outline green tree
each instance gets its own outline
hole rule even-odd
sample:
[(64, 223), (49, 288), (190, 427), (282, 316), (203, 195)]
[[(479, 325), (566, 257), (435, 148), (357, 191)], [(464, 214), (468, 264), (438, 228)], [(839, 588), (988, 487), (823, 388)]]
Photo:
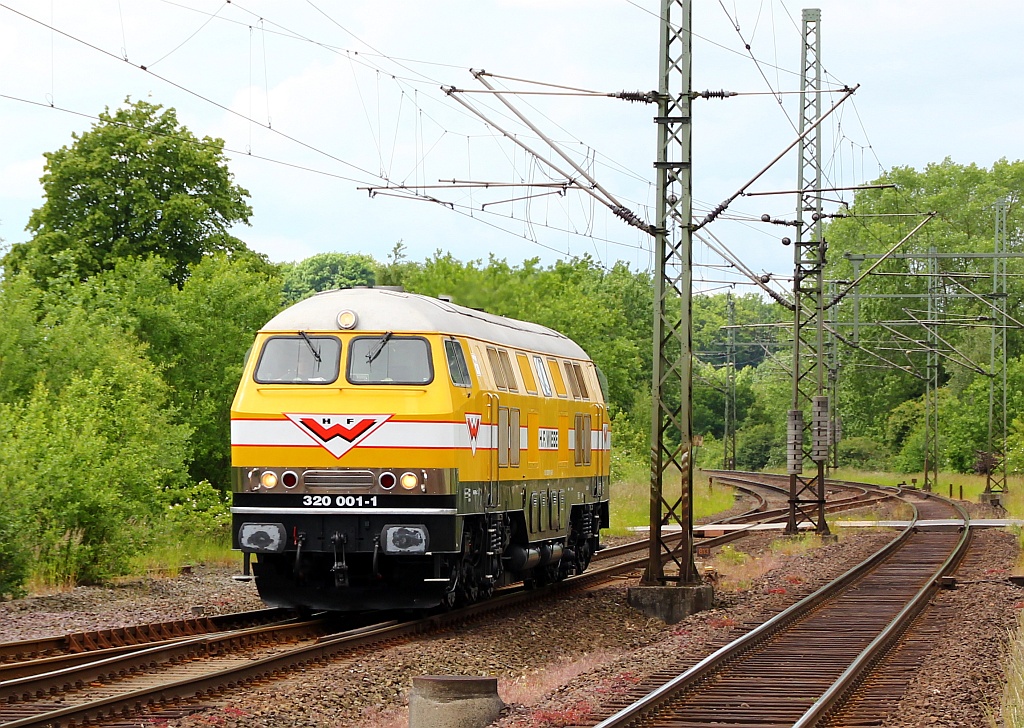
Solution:
[[(280, 310), (281, 282), (273, 270), (254, 257), (218, 255), (208, 256), (189, 269), (189, 275), (180, 289), (165, 278), (170, 264), (158, 258), (120, 260), (114, 268), (48, 298), (74, 302), (94, 318), (146, 344), (146, 356), (158, 366), (170, 387), (169, 399), (180, 421), (192, 427), (190, 473), (196, 481), (206, 480), (224, 489), (228, 484), (230, 451), (229, 416), (231, 402), (241, 375), (245, 354), (259, 328)], [(61, 303), (54, 301), (50, 308), (59, 309)]]
[(30, 546), (23, 537), (24, 529), (17, 523), (20, 515), (8, 507), (0, 511), (0, 601), (9, 598), (18, 598), (26, 594), (25, 583), (28, 579), (31, 556)]
[(247, 223), (252, 211), (245, 199), (249, 192), (235, 184), (223, 157), (223, 140), (206, 137), (199, 139), (177, 121), (175, 110), (146, 102), (129, 100), (116, 111), (105, 110), (91, 130), (73, 136), (73, 143), (47, 155), (42, 183), (46, 201), (31, 214), (27, 228), (33, 239), (14, 245), (2, 261), (6, 274), (24, 271), (43, 286), (68, 270), (79, 280), (112, 268), (120, 258), (158, 256), (171, 263), (170, 279), (179, 285), (187, 278), (189, 266), (215, 251), (245, 251), (244, 244), (228, 232), (233, 223)]
[(738, 433), (736, 451), (736, 469), (758, 471), (769, 465), (775, 465), (780, 464), (780, 453), (784, 459), (784, 444), (770, 424), (765, 423), (751, 426), (744, 429)]
[(219, 255), (207, 258), (191, 268), (189, 277), (180, 291), (174, 291), (172, 306), (178, 325), (178, 348), (172, 357), (169, 352), (164, 353), (165, 377), (172, 389), (171, 400), (180, 413), (181, 421), (193, 428), (191, 474), (196, 481), (206, 480), (223, 490), (229, 489), (230, 447), (230, 407), (241, 376), (246, 354), (257, 331), (280, 310), (281, 279), (266, 274), (264, 268), (249, 261)]
[[(986, 299), (991, 293), (992, 260), (968, 257), (972, 254), (993, 252), (996, 200), (1006, 199), (1008, 251), (1019, 254), (1024, 232), (1024, 211), (1019, 203), (1024, 195), (1024, 161), (999, 160), (988, 169), (974, 164), (960, 165), (947, 159), (919, 170), (897, 166), (883, 175), (875, 182), (893, 184), (895, 188), (858, 191), (847, 218), (833, 220), (826, 229), (830, 277), (851, 279), (858, 271), (862, 274), (875, 259), (864, 259), (855, 267), (856, 255), (880, 255), (906, 237), (896, 256), (884, 262), (858, 286), (859, 350), (847, 350), (840, 382), (845, 433), (883, 441), (888, 417), (904, 402), (920, 398), (925, 392), (926, 342), (931, 335), (910, 318), (927, 318), (926, 295), (930, 286), (936, 293), (938, 319), (953, 325), (932, 324), (947, 350), (953, 347), (987, 370), (989, 330), (992, 312)], [(978, 372), (941, 358), (938, 373), (940, 387), (948, 385), (957, 398), (972, 390)], [(1024, 260), (1009, 259), (1008, 298), (999, 302), (1012, 314), (1021, 309), (1024, 293), (1019, 274), (1024, 273)], [(853, 293), (839, 305), (840, 329), (852, 335)], [(1020, 331), (1012, 328), (1007, 332), (1010, 357), (1020, 355), (1023, 343)], [(971, 459), (967, 447), (953, 457), (958, 468)], [(937, 214), (916, 233), (910, 234), (928, 211)], [(933, 250), (942, 255), (930, 265), (923, 256)], [(897, 453), (903, 447), (884, 439)], [(906, 465), (918, 458), (907, 454)], [(964, 287), (982, 295), (969, 296)]]
[(365, 285), (375, 285), (377, 263), (368, 255), (330, 252), (315, 255), (300, 262), (282, 265), (283, 285), (283, 294), (286, 303), (292, 303), (316, 292)]
[(393, 247), (386, 263), (379, 266), (376, 275), (377, 285), (386, 286), (403, 286), (409, 290), (413, 290), (407, 283), (407, 279), (419, 272), (420, 265), (407, 260), (406, 247), (400, 239)]

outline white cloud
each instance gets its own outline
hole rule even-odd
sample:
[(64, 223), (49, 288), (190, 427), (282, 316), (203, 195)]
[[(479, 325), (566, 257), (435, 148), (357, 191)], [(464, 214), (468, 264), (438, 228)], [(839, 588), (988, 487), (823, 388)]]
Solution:
[[(303, 4), (250, 0), (242, 7), (217, 0), (185, 0), (195, 11), (155, 0), (115, 3), (104, 0), (12, 0), (12, 7), (46, 22), (57, 27), (111, 53), (110, 57), (8, 11), (0, 9), (0, 94), (94, 115), (130, 95), (178, 108), (179, 117), (195, 134), (223, 137), (230, 148), (359, 180), (337, 179), (231, 153), (236, 180), (252, 192), (253, 227), (237, 233), (274, 260), (294, 260), (322, 250), (355, 249), (383, 259), (400, 238), (416, 260), (440, 248), (467, 260), (494, 254), (515, 261), (538, 254), (546, 263), (565, 253), (598, 255), (609, 264), (619, 258), (646, 265), (646, 240), (578, 192), (529, 202), (534, 225), (501, 216), (527, 210), (524, 201), (479, 210), (484, 201), (524, 195), (444, 190), (434, 196), (460, 205), (458, 214), (431, 203), (370, 196), (355, 188), (383, 173), (393, 181), (428, 183), (454, 178), (506, 181), (542, 176), (539, 166), (439, 90), (441, 84), (480, 89), (467, 68), (603, 91), (655, 89), (657, 82), (657, 10), (654, 0), (524, 0), (321, 4), (330, 18)], [(826, 125), (829, 170), (856, 182), (894, 165), (922, 166), (946, 157), (987, 166), (998, 158), (1020, 159), (1023, 111), (1016, 51), (1024, 7), (1016, 2), (988, 0), (965, 7), (951, 0), (902, 2), (822, 0), (822, 59), (832, 78), (862, 87)], [(694, 3), (694, 87), (763, 93), (767, 88), (797, 89), (799, 11), (774, 2), (734, 0), (728, 18), (719, 3)], [(515, 103), (550, 135), (581, 155), (597, 152), (602, 184), (633, 207), (652, 206), (653, 160), (656, 154), (654, 107), (607, 99), (527, 96)], [(733, 193), (793, 138), (794, 132), (772, 96), (743, 96), (728, 100), (694, 102), (694, 198), (711, 206)], [(38, 206), (42, 153), (69, 143), (91, 120), (20, 101), (0, 98), (0, 130), (9, 142), (0, 147), (0, 233), (16, 241), (32, 207)], [(778, 245), (779, 230), (723, 223), (715, 230), (755, 268), (787, 272), (792, 253)], [(492, 98), (464, 96), (539, 149), (544, 148)], [(786, 215), (793, 201), (761, 198), (734, 205), (738, 213)], [(758, 184), (763, 189), (790, 188), (797, 160), (787, 157)], [(734, 21), (763, 65), (746, 58)], [(266, 123), (269, 109), (274, 134), (238, 116)], [(566, 231), (593, 229), (596, 241)], [(786, 95), (783, 106), (793, 115), (796, 97)], [(516, 236), (536, 236), (544, 248)], [(148, 66), (149, 74), (120, 59)]]

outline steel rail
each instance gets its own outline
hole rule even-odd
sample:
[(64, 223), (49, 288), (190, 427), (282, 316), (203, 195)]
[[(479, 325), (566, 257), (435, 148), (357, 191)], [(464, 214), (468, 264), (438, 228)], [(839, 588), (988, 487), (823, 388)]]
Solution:
[[(650, 713), (668, 700), (707, 679), (726, 664), (751, 651), (795, 623), (805, 615), (819, 607), (859, 580), (892, 554), (903, 547), (914, 533), (919, 520), (919, 511), (914, 505), (914, 514), (910, 524), (898, 536), (873, 555), (831, 582), (731, 643), (719, 649), (676, 677), (599, 723), (594, 728), (621, 728)], [(951, 557), (947, 557), (938, 573), (949, 567)], [(937, 577), (933, 576), (927, 583), (933, 584)], [(965, 533), (970, 533), (965, 520)], [(836, 695), (842, 692), (836, 687)]]
[[(274, 674), (324, 660), (359, 647), (398, 640), (422, 633), (451, 628), (474, 617), (501, 609), (508, 609), (545, 596), (588, 588), (598, 582), (641, 568), (649, 560), (645, 557), (612, 565), (538, 589), (517, 591), (489, 599), (462, 609), (409, 622), (367, 627), (321, 638), (314, 644), (297, 647), (282, 653), (202, 675), (146, 687), (0, 724), (0, 728), (25, 728), (93, 721), (123, 713), (138, 712), (147, 706), (168, 701), (194, 698), (244, 682), (266, 679)], [(114, 664), (108, 660), (78, 672), (72, 682), (80, 684), (100, 680), (110, 675)], [(173, 646), (184, 658), (186, 646), (198, 652), (210, 638), (196, 638), (185, 644)], [(157, 654), (157, 647), (136, 656), (136, 664), (143, 666)], [(21, 687), (24, 695), (28, 682), (11, 681), (14, 685), (0, 684), (0, 692), (9, 687)], [(34, 692), (42, 682), (30, 684)]]
[[(286, 652), (281, 655), (250, 662), (241, 668), (235, 667), (209, 673), (198, 678), (190, 677), (159, 685), (153, 685), (100, 699), (56, 709), (51, 711), (0, 724), (4, 728), (23, 728), (86, 723), (112, 716), (140, 711), (146, 706), (177, 699), (199, 697), (213, 689), (222, 689), (241, 678), (265, 677), (280, 668), (289, 657), (301, 651), (315, 651), (321, 649), (321, 644), (329, 644), (331, 640), (298, 650)], [(356, 628), (334, 638), (334, 642), (345, 640), (358, 640), (361, 635), (387, 631), (392, 624)], [(217, 641), (209, 638), (197, 638), (193, 641), (197, 648), (202, 648), (204, 641)], [(104, 673), (91, 678), (97, 681), (108, 674)], [(274, 669), (263, 671), (264, 667), (277, 665)], [(153, 648), (154, 655), (159, 654), (158, 648)]]
[[(73, 674), (75, 669), (85, 669), (89, 665), (105, 664), (113, 666), (120, 672), (131, 671), (132, 656), (155, 655), (161, 650), (173, 650), (177, 647), (204, 644), (205, 639), (207, 646), (235, 641), (251, 641), (263, 634), (270, 635), (277, 639), (289, 637), (289, 633), (308, 632), (310, 625), (322, 624), (323, 620), (306, 621), (292, 617), (285, 620), (258, 626), (229, 628), (202, 634), (185, 636), (137, 644), (51, 656), (18, 662), (0, 664), (0, 690), (22, 684), (21, 680), (60, 673)], [(290, 610), (275, 608), (271, 611), (286, 613)]]
[(257, 610), (219, 615), (200, 616), (193, 619), (184, 619), (47, 636), (34, 639), (0, 642), (0, 671), (5, 663), (27, 656), (40, 656), (61, 653), (82, 653), (103, 649), (138, 645), (223, 631), (241, 624), (279, 620), (289, 614), (288, 610), (276, 608), (265, 608)]
[[(847, 498), (830, 500), (826, 504), (825, 509), (827, 513), (833, 513), (866, 507), (894, 497), (899, 493), (898, 489), (894, 491), (887, 486), (877, 486), (850, 488), (848, 484), (844, 484), (837, 481), (825, 481), (834, 486), (842, 486), (847, 490), (856, 490), (861, 491)], [(721, 545), (721, 539), (734, 540), (741, 538), (762, 523), (767, 523), (785, 521), (789, 513), (788, 507), (760, 512), (758, 521), (750, 524), (748, 528), (736, 530), (722, 536), (716, 537), (716, 545)], [(739, 484), (748, 485), (756, 485), (777, 490), (788, 497), (788, 481), (785, 486), (776, 486), (753, 479), (719, 475), (718, 473), (732, 473), (737, 471), (703, 471), (711, 474), (716, 481), (732, 483), (736, 488)], [(701, 530), (705, 531), (717, 524), (703, 524), (694, 527), (694, 531)], [(743, 514), (734, 518), (733, 522), (746, 520)], [(872, 495), (871, 488), (881, 490), (882, 494)], [(708, 540), (702, 540), (699, 545), (704, 546), (708, 544)]]
[(970, 516), (959, 502), (950, 504), (960, 512), (964, 524), (961, 537), (956, 548), (936, 571), (931, 578), (881, 632), (857, 657), (836, 681), (824, 692), (819, 700), (794, 724), (794, 728), (810, 728), (818, 725), (838, 709), (875, 666), (890, 650), (918, 616), (927, 606), (933, 596), (940, 588), (941, 577), (954, 569), (965, 554), (970, 541)]
[(262, 639), (277, 641), (284, 639), (297, 639), (324, 625), (326, 620), (292, 621), (273, 625), (248, 628), (217, 634), (191, 637), (136, 649), (129, 653), (103, 657), (85, 663), (18, 677), (0, 682), (0, 692), (9, 699), (20, 696), (24, 700), (40, 697), (50, 692), (55, 685), (69, 685), (84, 684), (134, 672), (157, 664), (170, 663), (235, 646), (247, 647)]

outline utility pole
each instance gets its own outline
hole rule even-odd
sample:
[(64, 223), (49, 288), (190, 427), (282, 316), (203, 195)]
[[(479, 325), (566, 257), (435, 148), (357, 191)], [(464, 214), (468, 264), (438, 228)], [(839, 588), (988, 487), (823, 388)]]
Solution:
[[(652, 392), (650, 533), (649, 560), (639, 587), (628, 590), (629, 604), (670, 624), (712, 605), (713, 593), (710, 585), (703, 584), (693, 560), (692, 495), (693, 470), (691, 393), (692, 389), (692, 284), (691, 69), (692, 17), (691, 0), (661, 0), (660, 27), (656, 173), (657, 183), (653, 328), (654, 332)], [(682, 537), (673, 543), (665, 538), (666, 525), (678, 526)], [(679, 483), (678, 495), (666, 486), (673, 480)], [(662, 561), (666, 558), (674, 568), (666, 572)], [(669, 309), (679, 305), (677, 316)]]
[(1002, 505), (1002, 498), (1007, 486), (1006, 442), (1007, 438), (1007, 320), (1006, 308), (1008, 304), (1007, 285), (1006, 232), (1007, 200), (1001, 197), (995, 204), (995, 240), (993, 265), (992, 302), (993, 315), (990, 354), (989, 416), (986, 461), (986, 485), (984, 493), (992, 505)]
[[(839, 458), (838, 454), (839, 444), (842, 438), (842, 429), (841, 418), (838, 405), (838, 395), (840, 362), (838, 342), (834, 333), (837, 329), (838, 321), (838, 306), (831, 306), (828, 310), (828, 330), (826, 338), (828, 377), (828, 386), (830, 410), (829, 417), (829, 442), (832, 471), (837, 470), (839, 466)], [(834, 300), (838, 287), (835, 281), (829, 283), (829, 298)]]
[[(798, 194), (794, 248), (794, 309), (792, 406), (787, 419), (787, 468), (790, 478), (789, 516), (784, 533), (795, 536), (801, 522), (809, 521), (820, 536), (830, 533), (825, 517), (824, 471), (828, 456), (829, 404), (825, 394), (824, 357), (824, 286), (825, 245), (822, 236), (821, 209), (821, 126), (814, 127), (813, 134), (803, 134), (821, 117), (820, 9), (804, 9), (801, 86), (800, 95)], [(809, 240), (805, 240), (805, 213), (811, 213)], [(804, 408), (811, 404), (811, 427), (805, 425)], [(804, 459), (811, 459), (813, 471), (803, 476)], [(804, 437), (809, 428), (811, 437)]]
[(723, 457), (723, 468), (727, 470), (735, 470), (736, 464), (736, 394), (735, 371), (736, 366), (735, 315), (735, 302), (731, 292), (727, 292), (727, 313), (728, 319), (726, 354), (726, 387), (724, 412)]
[(939, 387), (939, 342), (937, 329), (939, 288), (941, 284), (938, 274), (939, 266), (936, 247), (930, 247), (928, 261), (928, 324), (926, 328), (928, 332), (928, 346), (926, 362), (925, 427), (925, 445), (923, 490), (929, 492), (938, 485), (939, 455), (938, 435), (939, 419), (938, 397)]

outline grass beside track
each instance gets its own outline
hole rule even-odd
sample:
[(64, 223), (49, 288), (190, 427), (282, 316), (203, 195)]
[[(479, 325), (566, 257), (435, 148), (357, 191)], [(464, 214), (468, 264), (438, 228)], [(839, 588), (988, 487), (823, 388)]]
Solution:
[[(644, 463), (644, 467), (636, 466), (628, 469), (612, 483), (610, 497), (610, 528), (607, 535), (621, 536), (630, 535), (630, 528), (647, 527), (650, 523), (650, 472)], [(707, 478), (698, 473), (694, 475), (693, 504), (694, 518), (699, 519), (729, 510), (734, 505), (734, 492), (732, 488), (717, 484), (709, 485)], [(673, 493), (669, 489), (673, 487), (677, 493), (681, 488), (681, 481), (677, 472), (674, 477), (666, 477), (662, 486), (667, 497)]]

